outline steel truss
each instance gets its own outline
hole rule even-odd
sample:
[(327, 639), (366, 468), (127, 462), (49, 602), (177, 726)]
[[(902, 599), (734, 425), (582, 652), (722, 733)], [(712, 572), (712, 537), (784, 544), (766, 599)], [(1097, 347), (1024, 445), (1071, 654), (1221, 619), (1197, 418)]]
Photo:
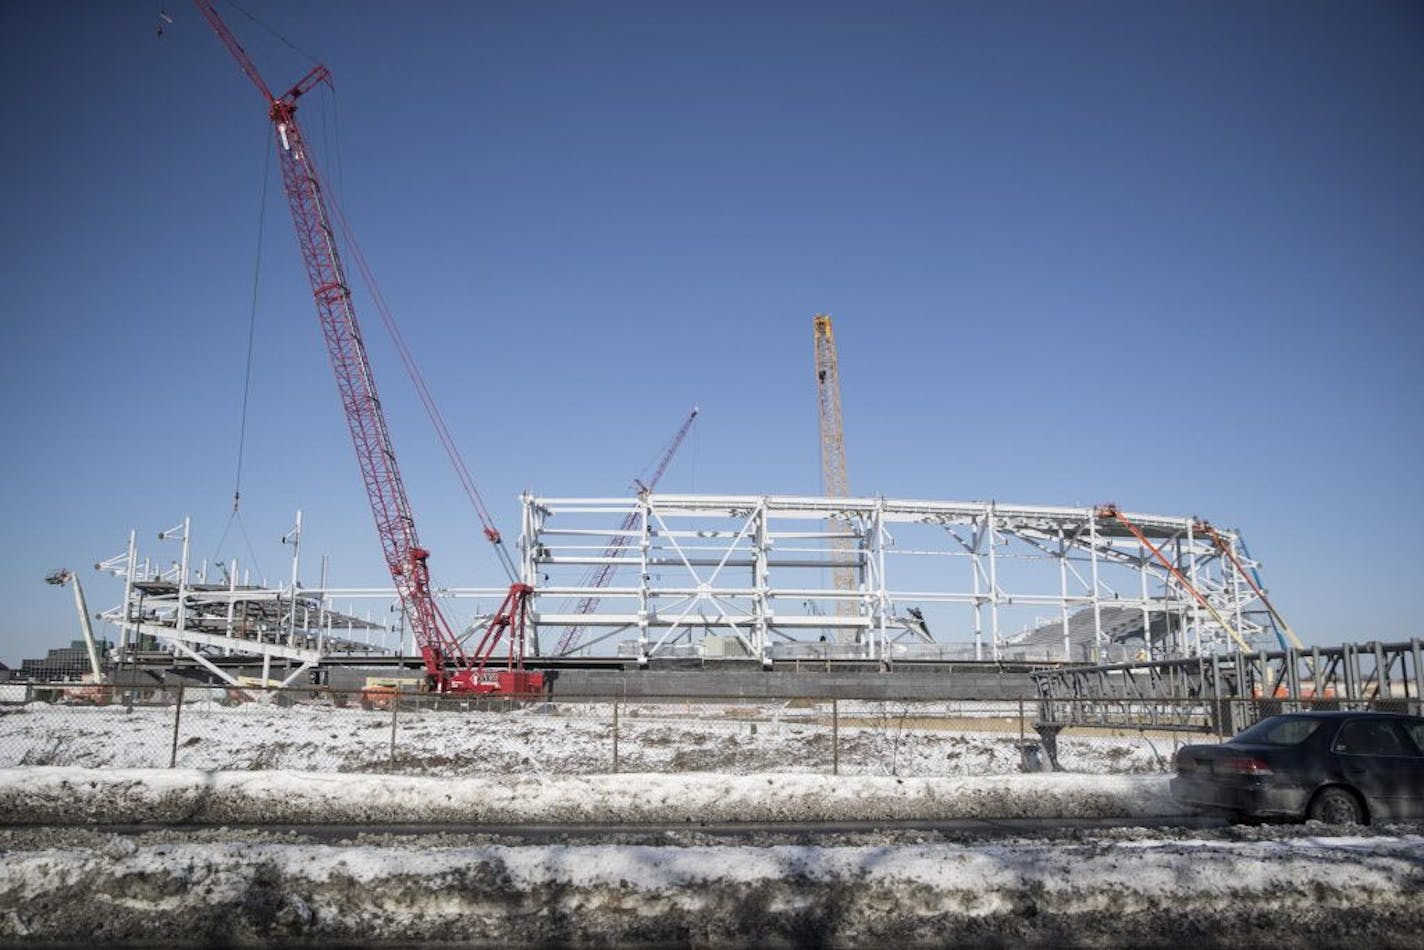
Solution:
[[(1194, 518), (1131, 513), (1109, 518), (1104, 509), (860, 498), (646, 494), (637, 498), (523, 498), (523, 575), (535, 588), (534, 628), (551, 644), (561, 629), (576, 625), (590, 630), (581, 649), (611, 644), (641, 662), (674, 656), (739, 656), (769, 664), (784, 657), (852, 655), (885, 662), (898, 658), (1103, 659), (1114, 654), (1170, 657), (1221, 650), (1234, 640), (1260, 641), (1272, 630), (1256, 588), (1240, 571), (1257, 571), (1235, 532), (1219, 530), (1209, 539)], [(617, 570), (613, 584), (595, 591), (578, 582), (590, 567)], [(598, 595), (597, 612), (572, 614), (568, 605)], [(848, 569), (856, 583), (844, 590), (833, 579)]]
[[(191, 565), (190, 519), (158, 535), (158, 540), (181, 543), (181, 555), (164, 569), (162, 559), (139, 558), (135, 533), (130, 533), (127, 550), (94, 566), (100, 571), (123, 581), (122, 602), (97, 616), (119, 628), (118, 647), (111, 657), (121, 665), (148, 642), (194, 661), (220, 680), (237, 685), (234, 674), (212, 662), (215, 657), (249, 657), (262, 668), (262, 681), (287, 686), (331, 656), (386, 657), (414, 652), (414, 644), (408, 643), (404, 615), (392, 616), (392, 605), (400, 602), (392, 588), (338, 588), (327, 586), (324, 560), (320, 585), (308, 588), (301, 583), (301, 513), (283, 540), (293, 551), (289, 583), (276, 587), (252, 583), (235, 560), (212, 568), (221, 577), (209, 578), (209, 564)], [(388, 621), (380, 622), (335, 609), (336, 602), (374, 601)], [(495, 602), (507, 592), (504, 588), (438, 590), (440, 597), (484, 598)], [(276, 664), (281, 682), (271, 678)]]
[(1267, 714), (1309, 708), (1395, 707), (1418, 713), (1424, 700), (1424, 640), (1417, 639), (1394, 643), (1372, 642), (1276, 651), (1239, 652), (1148, 663), (1071, 667), (1035, 673), (1040, 724), (1136, 727), (1204, 726), (1229, 734)]

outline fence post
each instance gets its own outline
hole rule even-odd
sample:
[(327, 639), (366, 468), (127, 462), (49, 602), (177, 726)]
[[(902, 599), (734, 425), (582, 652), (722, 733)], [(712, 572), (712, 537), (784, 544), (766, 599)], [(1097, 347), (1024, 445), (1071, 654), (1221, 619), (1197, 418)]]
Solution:
[(619, 771), (619, 704), (616, 698), (613, 702), (612, 737), (612, 744), (613, 762), (612, 771), (615, 773)]
[(176, 768), (176, 764), (184, 689), (184, 686), (180, 683), (178, 687), (175, 708), (170, 756), (170, 769)]
[(839, 775), (839, 731), (838, 700), (833, 697), (832, 704), (832, 740), (833, 762), (833, 775)]
[(391, 726), (390, 749), (389, 758), (390, 764), (394, 765), (396, 757), (398, 722), (398, 714), (400, 698), (399, 689), (392, 691), (391, 698), (392, 719)]

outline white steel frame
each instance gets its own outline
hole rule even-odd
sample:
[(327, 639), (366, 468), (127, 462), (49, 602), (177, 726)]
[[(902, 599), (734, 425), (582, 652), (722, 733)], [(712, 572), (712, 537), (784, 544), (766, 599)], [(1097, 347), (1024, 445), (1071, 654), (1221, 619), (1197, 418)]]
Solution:
[[(121, 579), (124, 587), (120, 603), (97, 616), (120, 630), (114, 660), (121, 664), (132, 657), (143, 637), (151, 637), (164, 649), (190, 659), (229, 685), (240, 685), (237, 676), (212, 662), (215, 657), (246, 656), (261, 664), (263, 683), (289, 686), (329, 656), (372, 656), (415, 655), (401, 616), (390, 623), (363, 621), (337, 609), (336, 604), (362, 601), (379, 603), (378, 617), (400, 613), (394, 588), (334, 588), (327, 585), (326, 558), (322, 558), (320, 585), (308, 588), (300, 582), (302, 515), (298, 512), (293, 526), (282, 539), (292, 550), (289, 583), (276, 587), (254, 584), (235, 559), (222, 566), (223, 582), (209, 582), (209, 564), (191, 565), (190, 518), (158, 535), (158, 540), (181, 542), (181, 556), (163, 569), (163, 559), (139, 558), (136, 532), (131, 532), (125, 552), (95, 564), (97, 571)], [(502, 588), (442, 588), (435, 592), (439, 598), (481, 598), (496, 605), (508, 591)], [(478, 616), (463, 636), (468, 637), (485, 626)], [(261, 620), (243, 615), (245, 609), (260, 608)], [(274, 661), (280, 666), (281, 681), (271, 680)]]
[[(531, 654), (545, 656), (570, 626), (586, 629), (577, 655), (631, 658), (742, 656), (769, 666), (778, 659), (857, 658), (887, 663), (897, 659), (1165, 659), (1233, 649), (1233, 632), (1248, 643), (1275, 646), (1253, 587), (1199, 530), (1193, 518), (1131, 513), (1127, 516), (1215, 608), (1209, 612), (1135, 537), (1091, 508), (857, 498), (661, 494), (627, 498), (523, 498), (522, 575), (534, 587)], [(177, 560), (139, 559), (134, 532), (124, 552), (95, 566), (123, 582), (122, 602), (99, 616), (119, 628), (117, 660), (126, 660), (144, 635), (234, 684), (234, 676), (210, 661), (215, 656), (252, 656), (268, 681), (275, 659), (288, 683), (331, 656), (415, 654), (399, 620), (343, 630), (335, 604), (375, 601), (381, 618), (399, 609), (393, 588), (330, 588), (323, 560), (319, 586), (300, 583), (301, 513), (286, 538), (292, 549), (290, 580), (278, 588), (251, 583), (234, 561), (225, 566), (223, 583), (208, 583), (208, 565), (191, 566), (188, 519), (158, 536), (183, 546)], [(1136, 656), (1113, 655), (1109, 607), (1116, 617), (1139, 610), (1146, 643)], [(1073, 655), (1069, 619), (1091, 616), (1092, 655)], [(1023, 635), (1054, 621), (1060, 626), (1061, 642), (1025, 653)], [(506, 588), (439, 588), (436, 596), (500, 602)], [(588, 568), (609, 562), (617, 568), (611, 587), (581, 587)], [(273, 604), (276, 615), (256, 629), (239, 615), (243, 604)], [(1235, 531), (1217, 529), (1245, 570), (1257, 570)], [(604, 557), (630, 511), (635, 525), (614, 558)], [(852, 567), (857, 583), (848, 591), (833, 584), (836, 567)], [(1006, 613), (1032, 611), (1034, 622), (1014, 627)], [(598, 604), (590, 614), (572, 612), (572, 605), (591, 596)], [(908, 614), (921, 606), (932, 616), (929, 628)], [(227, 620), (214, 629), (215, 608)]]
[[(1103, 660), (1111, 640), (1102, 618), (1106, 609), (1141, 611), (1144, 657), (1182, 656), (1233, 648), (1235, 639), (1265, 643), (1270, 632), (1252, 587), (1188, 517), (1125, 513), (1232, 629), (1228, 631), (1138, 539), (1091, 508), (870, 498), (657, 494), (632, 498), (523, 498), (523, 578), (535, 588), (533, 618), (537, 644), (551, 645), (572, 625), (589, 629), (577, 653), (594, 655), (612, 646), (643, 663), (658, 657), (707, 656), (708, 637), (733, 638), (740, 654), (770, 666), (775, 659), (806, 654), (852, 656), (885, 662), (901, 657), (1011, 659), (1021, 630), (1008, 629), (1002, 614), (1010, 606), (1048, 612), (1064, 631), (1057, 658)], [(959, 648), (933, 638), (899, 612), (913, 604), (946, 614), (968, 609), (968, 628)], [(1091, 610), (1094, 656), (1070, 657), (1070, 616)], [(587, 569), (609, 562), (621, 569), (607, 588), (578, 586)], [(615, 558), (604, 554), (630, 511), (637, 524)], [(1247, 571), (1259, 566), (1244, 554), (1237, 532), (1217, 529)], [(855, 589), (839, 591), (831, 581), (837, 567), (855, 570)], [(915, 526), (931, 526), (936, 543), (900, 541)], [(598, 609), (588, 614), (570, 612), (568, 604), (596, 595)], [(916, 560), (942, 566), (906, 571), (901, 565)]]

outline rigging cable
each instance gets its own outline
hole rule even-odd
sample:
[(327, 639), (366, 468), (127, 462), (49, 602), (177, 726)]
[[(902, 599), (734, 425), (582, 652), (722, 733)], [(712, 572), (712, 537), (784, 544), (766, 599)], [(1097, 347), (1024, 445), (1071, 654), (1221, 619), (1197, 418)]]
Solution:
[(486, 506), (423, 377), (352, 231), (341, 207), (333, 201), (332, 215), (401, 361), (412, 382), (441, 443), (483, 527), (483, 532), (494, 548), (502, 566), (512, 583), (518, 581), (519, 573)]
[(255, 567), (260, 577), (261, 572), (253, 546), (242, 522), (240, 511), (240, 496), (245, 450), (245, 437), (250, 398), (255, 338), (255, 330), (258, 308), (262, 251), (272, 152), (269, 139), (264, 135), (263, 147), (265, 159), (260, 196), (256, 248), (249, 321), (243, 390), (241, 404), (232, 508), (212, 559), (215, 564), (235, 520)]
[(296, 45), (272, 27), (248, 11), (234, 0), (228, 0), (228, 4), (249, 20), (285, 45), (290, 49), (314, 64), (320, 62), (317, 58)]
[(245, 437), (251, 385), (256, 321), (258, 310), (262, 248), (265, 225), (265, 213), (270, 175), (271, 157), (273, 150), (264, 139), (264, 151), (266, 156), (259, 208), (259, 217), (248, 334), (243, 393), (241, 404), (239, 433), (233, 501), (233, 512), (237, 513), (239, 508), (241, 482), (245, 449)]

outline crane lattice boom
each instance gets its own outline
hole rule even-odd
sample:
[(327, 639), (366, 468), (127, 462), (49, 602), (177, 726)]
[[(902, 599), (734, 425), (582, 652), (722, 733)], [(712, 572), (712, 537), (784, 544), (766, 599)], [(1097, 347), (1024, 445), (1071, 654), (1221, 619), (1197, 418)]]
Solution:
[[(813, 320), (815, 363), (818, 399), (823, 493), (829, 497), (848, 497), (849, 491), (845, 452), (837, 354), (830, 315), (816, 314)], [(856, 569), (848, 564), (855, 554), (851, 539), (841, 536), (832, 538), (830, 547), (835, 560), (843, 565), (835, 568), (833, 574), (834, 588), (839, 591), (852, 591), (857, 588)], [(850, 600), (836, 600), (836, 613), (840, 616), (856, 615), (856, 605)], [(834, 535), (844, 535), (848, 526), (829, 518), (826, 529)]]

